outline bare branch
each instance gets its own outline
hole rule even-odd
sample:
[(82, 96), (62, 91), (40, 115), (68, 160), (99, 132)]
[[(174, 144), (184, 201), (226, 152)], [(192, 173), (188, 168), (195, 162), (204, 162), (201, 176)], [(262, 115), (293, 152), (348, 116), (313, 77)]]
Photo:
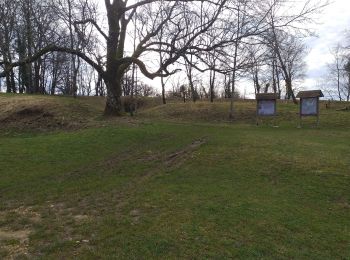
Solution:
[(168, 72), (162, 73), (163, 69), (157, 69), (159, 70), (153, 73), (148, 71), (145, 64), (140, 60), (136, 58), (132, 57), (126, 57), (124, 58), (118, 60), (118, 61), (123, 64), (130, 64), (135, 63), (140, 69), (143, 74), (147, 77), (151, 79), (153, 79), (157, 77), (166, 77), (174, 74), (179, 71), (181, 70), (177, 69), (171, 72)]
[(86, 19), (81, 21), (76, 21), (75, 20), (74, 25), (83, 24), (89, 23), (93, 24), (100, 34), (107, 40), (108, 38), (107, 33), (106, 35), (103, 31), (98, 25), (95, 20), (91, 19)]
[(3, 61), (0, 61), (0, 65), (5, 67), (4, 68), (4, 72), (0, 73), (0, 77), (4, 77), (8, 71), (15, 67), (21, 66), (26, 64), (31, 63), (37, 60), (47, 53), (56, 52), (63, 52), (76, 55), (85, 61), (90, 65), (102, 76), (104, 76), (105, 72), (103, 68), (92, 60), (87, 56), (83, 53), (77, 50), (72, 49), (64, 47), (61, 47), (53, 45), (50, 45), (42, 49), (34, 55), (23, 60), (11, 63), (7, 63)]

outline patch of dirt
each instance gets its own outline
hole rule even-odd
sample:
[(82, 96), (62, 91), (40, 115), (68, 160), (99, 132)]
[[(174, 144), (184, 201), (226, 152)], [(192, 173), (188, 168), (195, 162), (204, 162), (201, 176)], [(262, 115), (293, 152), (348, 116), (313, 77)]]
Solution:
[(34, 211), (32, 207), (22, 207), (24, 206), (17, 208), (11, 211), (15, 213), (16, 213), (25, 218), (29, 219), (31, 223), (37, 223), (41, 221), (41, 216), (38, 212)]
[(1, 128), (13, 128), (22, 130), (23, 129), (50, 129), (63, 128), (69, 126), (62, 118), (58, 118), (54, 113), (49, 111), (42, 106), (34, 106), (32, 107), (20, 107), (6, 114), (6, 116), (0, 119), (0, 124)]
[(86, 215), (77, 215), (73, 216), (74, 220), (79, 223), (88, 221), (90, 220), (90, 216)]
[(20, 131), (27, 130), (52, 131), (61, 129), (68, 130), (73, 130), (85, 127), (89, 121), (95, 114), (95, 109), (90, 106), (90, 103), (86, 103), (84, 99), (71, 99), (58, 97), (38, 96), (17, 95), (12, 97), (0, 97), (0, 129), (7, 130), (7, 129)]
[[(28, 250), (29, 244), (29, 236), (33, 229), (33, 225), (41, 222), (42, 219), (40, 214), (35, 211), (32, 207), (26, 207), (23, 206), (13, 209), (4, 210), (0, 212), (0, 220), (5, 221), (11, 215), (11, 219), (15, 218), (15, 223), (11, 223), (5, 228), (0, 229), (0, 250), (5, 252), (6, 256), (5, 259), (21, 259), (25, 256), (29, 256)], [(20, 222), (25, 221), (25, 226)]]
[(131, 213), (129, 213), (131, 217), (132, 223), (134, 225), (139, 223), (141, 214), (140, 211), (141, 210), (135, 209), (131, 211), (129, 212)]
[(15, 231), (9, 230), (1, 230), (0, 228), (0, 248), (6, 252), (7, 252), (7, 259), (15, 259), (19, 257), (24, 255), (28, 255), (29, 236), (31, 232), (30, 230), (19, 230)]
[(21, 243), (24, 243), (28, 241), (28, 238), (31, 231), (29, 230), (21, 230), (17, 231), (3, 230), (0, 229), (0, 241), (9, 240), (17, 240)]
[[(41, 214), (39, 213), (31, 207), (29, 207), (21, 206), (21, 207), (10, 209), (8, 209), (0, 211), (0, 221), (4, 224), (2, 225), (4, 228), (6, 223), (6, 229), (9, 230), (28, 230), (33, 228), (36, 224), (41, 223), (42, 219)], [(3, 234), (5, 237), (4, 233)]]
[(62, 202), (53, 203), (49, 201), (47, 201), (47, 203), (44, 209), (42, 210), (49, 210), (50, 214), (56, 218), (57, 219), (62, 219), (64, 218), (70, 221), (73, 220), (77, 223), (79, 223), (89, 221), (93, 218), (92, 217), (91, 215), (84, 214), (86, 213), (81, 210), (85, 207), (81, 207), (82, 205), (71, 207), (73, 206), (69, 206)]

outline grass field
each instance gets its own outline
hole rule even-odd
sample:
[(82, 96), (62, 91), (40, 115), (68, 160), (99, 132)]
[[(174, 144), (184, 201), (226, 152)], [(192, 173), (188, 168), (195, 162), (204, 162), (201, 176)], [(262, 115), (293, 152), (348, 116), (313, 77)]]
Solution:
[[(103, 100), (93, 98), (77, 99), (53, 97), (17, 96), (0, 95), (0, 208), (0, 258), (59, 259), (79, 258), (84, 259), (112, 258), (123, 259), (207, 258), (268, 259), (350, 259), (350, 111), (336, 111), (347, 103), (334, 103), (329, 110), (321, 106), (321, 126), (314, 128), (312, 118), (308, 119), (304, 128), (297, 129), (297, 105), (279, 103), (279, 117), (275, 120), (265, 120), (261, 126), (255, 126), (254, 102), (240, 101), (236, 103), (236, 121), (228, 122), (227, 115), (229, 104), (225, 102), (189, 104), (173, 103), (141, 109), (133, 119), (127, 116), (118, 119), (102, 118)], [(24, 116), (27, 106), (39, 108)]]

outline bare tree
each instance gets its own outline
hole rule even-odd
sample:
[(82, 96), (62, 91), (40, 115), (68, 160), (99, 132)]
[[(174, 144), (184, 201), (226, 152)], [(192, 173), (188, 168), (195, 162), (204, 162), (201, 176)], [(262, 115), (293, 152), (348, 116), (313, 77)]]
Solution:
[[(203, 25), (184, 35), (182, 21), (186, 15), (179, 3), (186, 1), (165, 1), (168, 3), (164, 7), (157, 11), (158, 15), (153, 16), (152, 20), (145, 17), (146, 22), (140, 19), (138, 26), (144, 26), (143, 36), (134, 52), (130, 55), (125, 55), (125, 45), (128, 26), (135, 13), (138, 8), (147, 8), (160, 1), (152, 0), (145, 0), (130, 4), (122, 0), (115, 0), (111, 2), (109, 0), (105, 0), (105, 4), (108, 22), (108, 33), (103, 32), (102, 28), (92, 19), (88, 19), (76, 22), (82, 24), (89, 23), (93, 24), (105, 40), (107, 48), (106, 63), (106, 68), (102, 67), (95, 61), (85, 53), (80, 50), (69, 47), (64, 47), (53, 45), (49, 45), (43, 48), (35, 54), (31, 55), (25, 60), (10, 63), (8, 62), (0, 62), (0, 64), (6, 64), (5, 68), (6, 74), (14, 67), (38, 60), (44, 54), (56, 51), (66, 52), (75, 55), (84, 60), (97, 70), (103, 79), (107, 88), (107, 98), (105, 110), (105, 114), (111, 114), (116, 115), (121, 113), (122, 78), (129, 66), (134, 63), (138, 66), (144, 75), (152, 79), (156, 77), (170, 75), (176, 71), (169, 71), (168, 67), (182, 57), (192, 42), (199, 36), (210, 28), (215, 22), (221, 13), (227, 0), (220, 0), (215, 3), (211, 1), (205, 1), (212, 11), (210, 16), (203, 24)], [(162, 28), (166, 28), (166, 24), (172, 29), (171, 33), (166, 34), (169, 36), (162, 44), (167, 50), (167, 57), (155, 72), (150, 72), (145, 63), (140, 59), (143, 54), (154, 51), (159, 45), (156, 37)], [(184, 44), (180, 44), (184, 38), (188, 39)], [(163, 20), (159, 14), (159, 13), (163, 13)]]
[[(265, 34), (264, 34), (266, 42), (274, 53), (279, 63), (280, 68), (285, 81), (287, 97), (292, 99), (294, 103), (297, 103), (293, 89), (293, 80), (292, 75), (296, 76), (297, 70), (292, 71), (293, 58), (300, 60), (296, 51), (293, 55), (293, 49), (288, 47), (292, 45), (300, 50), (306, 50), (300, 40), (302, 37), (310, 35), (312, 33), (305, 24), (313, 22), (313, 15), (318, 12), (324, 7), (328, 5), (328, 1), (322, 2), (314, 2), (310, 0), (300, 3), (300, 7), (291, 6), (289, 1), (273, 0), (274, 3), (270, 9), (267, 17), (269, 28)], [(280, 14), (286, 11), (291, 14), (286, 16)], [(288, 56), (292, 60), (286, 59)]]
[(338, 43), (335, 47), (331, 49), (331, 53), (333, 57), (333, 61), (332, 62), (328, 64), (328, 70), (331, 82), (336, 82), (336, 89), (337, 95), (340, 101), (341, 101), (345, 98), (343, 94), (344, 78), (344, 69), (346, 65), (346, 54), (344, 51), (344, 47), (342, 46)]
[[(0, 30), (0, 49), (1, 55), (3, 59), (3, 64), (12, 63), (13, 58), (13, 54), (11, 48), (13, 45), (14, 36), (15, 32), (15, 18), (16, 20), (15, 3), (12, 1), (6, 0), (0, 3), (0, 25), (1, 23)], [(7, 86), (6, 92), (16, 92), (15, 77), (13, 67), (5, 71), (4, 75), (6, 79), (6, 88)]]
[(347, 61), (344, 67), (346, 81), (345, 82), (345, 86), (344, 90), (346, 97), (346, 99), (349, 103), (350, 99), (350, 59), (348, 56)]
[[(296, 14), (283, 15), (273, 11), (279, 6), (288, 1), (276, 0), (265, 0), (258, 3), (251, 0), (219, 0), (215, 1), (207, 0), (196, 1), (182, 0), (139, 0), (129, 4), (126, 0), (104, 0), (107, 17), (108, 33), (98, 22), (97, 16), (75, 15), (74, 11), (76, 7), (75, 0), (66, 0), (64, 6), (68, 8), (67, 25), (69, 44), (65, 41), (48, 42), (44, 45), (38, 45), (35, 49), (29, 48), (25, 58), (15, 61), (3, 58), (0, 63), (4, 70), (0, 76), (11, 75), (11, 71), (16, 67), (32, 63), (53, 52), (64, 52), (71, 56), (71, 62), (73, 66), (66, 72), (73, 73), (73, 82), (75, 77), (78, 61), (83, 60), (95, 69), (106, 85), (107, 99), (104, 114), (117, 115), (121, 113), (122, 80), (130, 67), (136, 64), (141, 72), (150, 79), (172, 75), (179, 70), (173, 64), (183, 58), (194, 68), (204, 71), (199, 68), (198, 61), (203, 62), (203, 53), (230, 48), (234, 50), (231, 56), (231, 66), (227, 66), (223, 69), (216, 67), (215, 72), (231, 73), (231, 93), (234, 92), (237, 73), (241, 68), (238, 61), (243, 59), (239, 49), (249, 43), (253, 37), (257, 38), (270, 28), (274, 36), (274, 47), (281, 45), (277, 41), (277, 31), (305, 20), (307, 16), (317, 9), (306, 6), (302, 11)], [(98, 49), (105, 50), (104, 61), (98, 61), (96, 55), (85, 46), (85, 39), (89, 39), (90, 30), (86, 29), (94, 27), (104, 41)], [(138, 41), (134, 50), (127, 47), (127, 36), (129, 31), (137, 28), (138, 33)], [(211, 28), (215, 28), (217, 38), (209, 44), (202, 38)], [(162, 57), (156, 69), (147, 59), (151, 55), (157, 55), (162, 52)], [(88, 8), (92, 5), (92, 0), (79, 0), (78, 5)], [(27, 45), (31, 45), (31, 40), (27, 37)], [(233, 101), (232, 99), (231, 116), (233, 115)], [(129, 26), (134, 19), (134, 27)], [(277, 55), (280, 61), (283, 55)], [(159, 40), (160, 33), (164, 36)], [(196, 92), (191, 88), (192, 95)], [(32, 54), (30, 50), (36, 50)], [(192, 55), (193, 59), (187, 59)], [(221, 58), (220, 63), (225, 59)]]

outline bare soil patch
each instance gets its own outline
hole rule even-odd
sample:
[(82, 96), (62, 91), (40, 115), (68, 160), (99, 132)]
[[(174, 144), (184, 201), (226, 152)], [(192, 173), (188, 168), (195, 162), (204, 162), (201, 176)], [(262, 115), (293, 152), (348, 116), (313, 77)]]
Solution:
[(28, 254), (29, 236), (31, 232), (30, 230), (15, 230), (17, 231), (9, 230), (1, 230), (0, 228), (0, 248), (1, 250), (6, 252), (7, 254), (6, 260), (7, 259), (15, 259)]
[(0, 241), (9, 240), (18, 240), (22, 243), (26, 242), (28, 239), (29, 233), (30, 235), (30, 230), (21, 230), (17, 231), (5, 230), (0, 230)]
[(21, 129), (25, 128), (30, 129), (43, 129), (62, 128), (68, 125), (66, 123), (55, 116), (54, 113), (48, 111), (43, 107), (38, 106), (36, 107), (25, 107), (17, 109), (10, 113), (4, 118), (0, 119), (1, 127), (4, 128), (4, 127)]

